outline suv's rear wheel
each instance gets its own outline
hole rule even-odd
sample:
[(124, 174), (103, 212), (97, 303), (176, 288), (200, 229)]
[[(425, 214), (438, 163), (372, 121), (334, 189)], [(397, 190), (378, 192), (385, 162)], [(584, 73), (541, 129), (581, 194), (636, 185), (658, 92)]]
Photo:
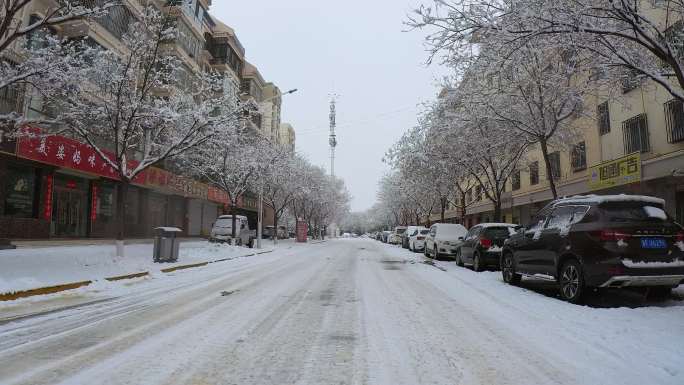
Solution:
[(438, 249), (438, 246), (436, 242), (434, 243), (433, 252), (433, 257), (435, 260), (439, 260), (440, 256)]
[(462, 258), (461, 248), (460, 248), (456, 250), (456, 255), (455, 257), (457, 266), (461, 267), (465, 266), (464, 265)]
[(479, 252), (475, 252), (473, 255), (473, 270), (476, 272), (480, 272), (484, 270), (484, 268), (482, 258)]
[(572, 259), (565, 262), (561, 268), (559, 281), (560, 287), (560, 296), (566, 301), (573, 303), (580, 303), (584, 294), (585, 289), (584, 284), (584, 279), (581, 264), (576, 260)]
[(522, 276), (516, 273), (515, 268), (514, 256), (510, 252), (503, 255), (501, 265), (502, 274), (504, 282), (513, 285), (518, 285), (521, 281)]

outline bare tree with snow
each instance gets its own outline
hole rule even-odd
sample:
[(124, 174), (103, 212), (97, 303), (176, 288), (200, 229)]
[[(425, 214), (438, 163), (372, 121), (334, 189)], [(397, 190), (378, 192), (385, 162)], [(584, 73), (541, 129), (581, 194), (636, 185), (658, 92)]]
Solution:
[(59, 113), (57, 119), (76, 137), (86, 142), (99, 156), (98, 161), (111, 168), (120, 180), (117, 202), (117, 255), (123, 256), (125, 205), (128, 186), (147, 169), (203, 144), (215, 136), (218, 130), (236, 119), (239, 109), (236, 85), (216, 73), (191, 73), (181, 64), (180, 59), (164, 46), (180, 36), (173, 18), (150, 7), (138, 22), (133, 23), (122, 39), (125, 49), (123, 54), (96, 48), (87, 49), (87, 59), (80, 77), (73, 78), (69, 90), (51, 96), (50, 101)]
[(408, 24), (413, 27), (430, 29), (427, 41), (431, 54), (431, 59), (443, 53), (444, 61), (463, 69), (470, 64), (472, 56), (479, 53), (478, 46), (484, 40), (495, 39), (501, 42), (500, 48), (505, 52), (511, 53), (531, 42), (553, 36), (558, 48), (582, 53), (593, 60), (589, 68), (597, 76), (608, 76), (628, 82), (638, 81), (639, 77), (649, 78), (664, 88), (675, 98), (684, 101), (684, 1), (678, 0), (436, 0), (433, 6), (421, 6), (409, 17)]
[[(55, 1), (39, 15), (34, 15), (27, 21), (23, 20), (26, 11), (41, 2), (37, 0), (4, 0), (0, 6), (0, 92), (17, 95), (17, 101), (22, 100), (24, 95), (34, 93), (45, 95), (64, 89), (71, 77), (75, 76), (83, 59), (77, 44), (64, 41), (51, 34), (52, 28), (77, 20), (105, 17), (109, 10), (120, 5), (120, 1), (105, 0), (89, 3), (67, 0)], [(39, 123), (50, 119), (33, 117), (29, 121), (19, 103), (0, 112), (0, 122), (7, 134), (17, 134), (16, 129), (27, 123)]]

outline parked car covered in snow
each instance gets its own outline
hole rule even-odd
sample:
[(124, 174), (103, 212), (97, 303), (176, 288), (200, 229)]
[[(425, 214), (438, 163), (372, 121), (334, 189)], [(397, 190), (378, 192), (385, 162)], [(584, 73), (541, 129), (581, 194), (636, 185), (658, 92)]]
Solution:
[(463, 242), (458, 249), (455, 257), (457, 265), (462, 266), (466, 265), (472, 266), (473, 270), (478, 272), (483, 270), (486, 266), (494, 266), (499, 267), (502, 248), (504, 244), (505, 240), (517, 232), (518, 225), (506, 223), (481, 223), (470, 228)]
[(406, 231), (407, 227), (403, 226), (397, 226), (394, 231), (389, 234), (387, 243), (394, 244), (401, 244), (402, 240), (402, 234)]
[[(232, 215), (220, 215), (212, 227), (209, 240), (211, 242), (231, 242), (232, 238)], [(245, 245), (253, 248), (256, 238), (256, 231), (251, 229), (250, 229), (248, 220), (246, 216), (236, 215), (236, 222), (237, 226), (236, 231), (236, 245)]]
[(412, 233), (418, 228), (423, 226), (408, 226), (405, 231), (401, 234), (401, 244), (402, 248), (404, 248), (408, 249), (409, 247), (409, 238)]
[(429, 232), (429, 229), (422, 227), (416, 227), (413, 231), (411, 235), (409, 235), (409, 250), (415, 252), (419, 252), (424, 250), (425, 246), (425, 238)]
[(425, 255), (438, 259), (442, 256), (451, 256), (455, 255), (460, 245), (464, 239), (467, 233), (467, 229), (462, 225), (458, 224), (440, 223), (432, 225), (425, 239)]
[(664, 200), (647, 196), (617, 195), (601, 196), (589, 195), (560, 199), (552, 202), (539, 212), (531, 224), (509, 238), (504, 245), (501, 259), (503, 279), (510, 284), (518, 284), (524, 275), (558, 282), (561, 299), (578, 304), (589, 288), (646, 287), (651, 295), (660, 297), (668, 295), (674, 287), (684, 283), (684, 231), (664, 210)]

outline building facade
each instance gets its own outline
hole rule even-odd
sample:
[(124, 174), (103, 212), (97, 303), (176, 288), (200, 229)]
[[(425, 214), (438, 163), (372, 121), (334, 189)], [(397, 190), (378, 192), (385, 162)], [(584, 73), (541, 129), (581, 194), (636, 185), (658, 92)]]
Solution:
[(278, 139), (278, 144), (288, 147), (291, 151), (295, 150), (296, 139), (296, 135), (294, 127), (289, 123), (281, 123), (280, 125)]
[[(684, 106), (661, 87), (644, 78), (640, 83), (623, 89), (623, 95), (617, 99), (608, 99), (599, 92), (585, 99), (586, 108), (596, 109), (595, 118), (578, 116), (575, 124), (579, 129), (575, 142), (552, 149), (551, 158), (552, 170), (547, 170), (539, 146), (532, 146), (522, 158), (518, 169), (508, 181), (503, 199), (503, 220), (512, 223), (527, 224), (535, 213), (553, 199), (547, 176), (549, 172), (555, 180), (559, 197), (583, 194), (636, 194), (653, 196), (665, 199), (666, 211), (680, 223), (684, 223)], [(478, 223), (493, 221), (493, 206), (479, 187), (473, 187), (466, 195), (466, 213), (462, 216), (456, 205), (451, 205), (447, 213), (448, 221), (464, 223), (468, 227)], [(440, 218), (432, 216), (433, 221)]]
[[(115, 223), (117, 202), (117, 177), (86, 144), (62, 135), (55, 134), (40, 138), (20, 137), (17, 141), (0, 134), (0, 238), (18, 239), (73, 238), (110, 238), (116, 235)], [(107, 17), (89, 21), (78, 21), (55, 27), (51, 32), (63, 37), (88, 36), (93, 43), (115, 52), (122, 52), (121, 38), (140, 14), (145, 4), (158, 4), (162, 10), (176, 18), (176, 26), (181, 33), (172, 48), (187, 70), (196, 73), (210, 68), (222, 72), (240, 84), (245, 80), (263, 82), (258, 72), (245, 72), (248, 66), (244, 59), (244, 50), (232, 29), (214, 18), (208, 12), (212, 0), (198, 0), (169, 5), (167, 1), (145, 1), (127, 0)], [(176, 226), (182, 228), (186, 236), (207, 236), (216, 217), (226, 211), (228, 200), (226, 192), (184, 175), (166, 170), (161, 166), (148, 169), (135, 179), (126, 197), (126, 237), (149, 237), (157, 226)], [(22, 111), (29, 116), (43, 113), (34, 99), (12, 89), (5, 89), (0, 95), (0, 112)], [(252, 226), (256, 228), (257, 202), (255, 195), (247, 193), (239, 203), (240, 213), (248, 216)], [(28, 23), (37, 15), (41, 15), (51, 6), (51, 1), (31, 2), (21, 16), (21, 23)], [(249, 91), (256, 96), (259, 90)], [(273, 217), (266, 211), (265, 218)]]

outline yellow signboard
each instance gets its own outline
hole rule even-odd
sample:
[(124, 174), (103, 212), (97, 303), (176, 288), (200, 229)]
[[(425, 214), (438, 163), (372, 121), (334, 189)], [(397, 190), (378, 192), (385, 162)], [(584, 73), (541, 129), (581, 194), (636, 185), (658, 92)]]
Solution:
[(640, 153), (637, 152), (624, 157), (613, 160), (594, 166), (589, 169), (589, 178), (588, 185), (590, 190), (597, 190), (639, 182), (641, 179), (641, 160)]

